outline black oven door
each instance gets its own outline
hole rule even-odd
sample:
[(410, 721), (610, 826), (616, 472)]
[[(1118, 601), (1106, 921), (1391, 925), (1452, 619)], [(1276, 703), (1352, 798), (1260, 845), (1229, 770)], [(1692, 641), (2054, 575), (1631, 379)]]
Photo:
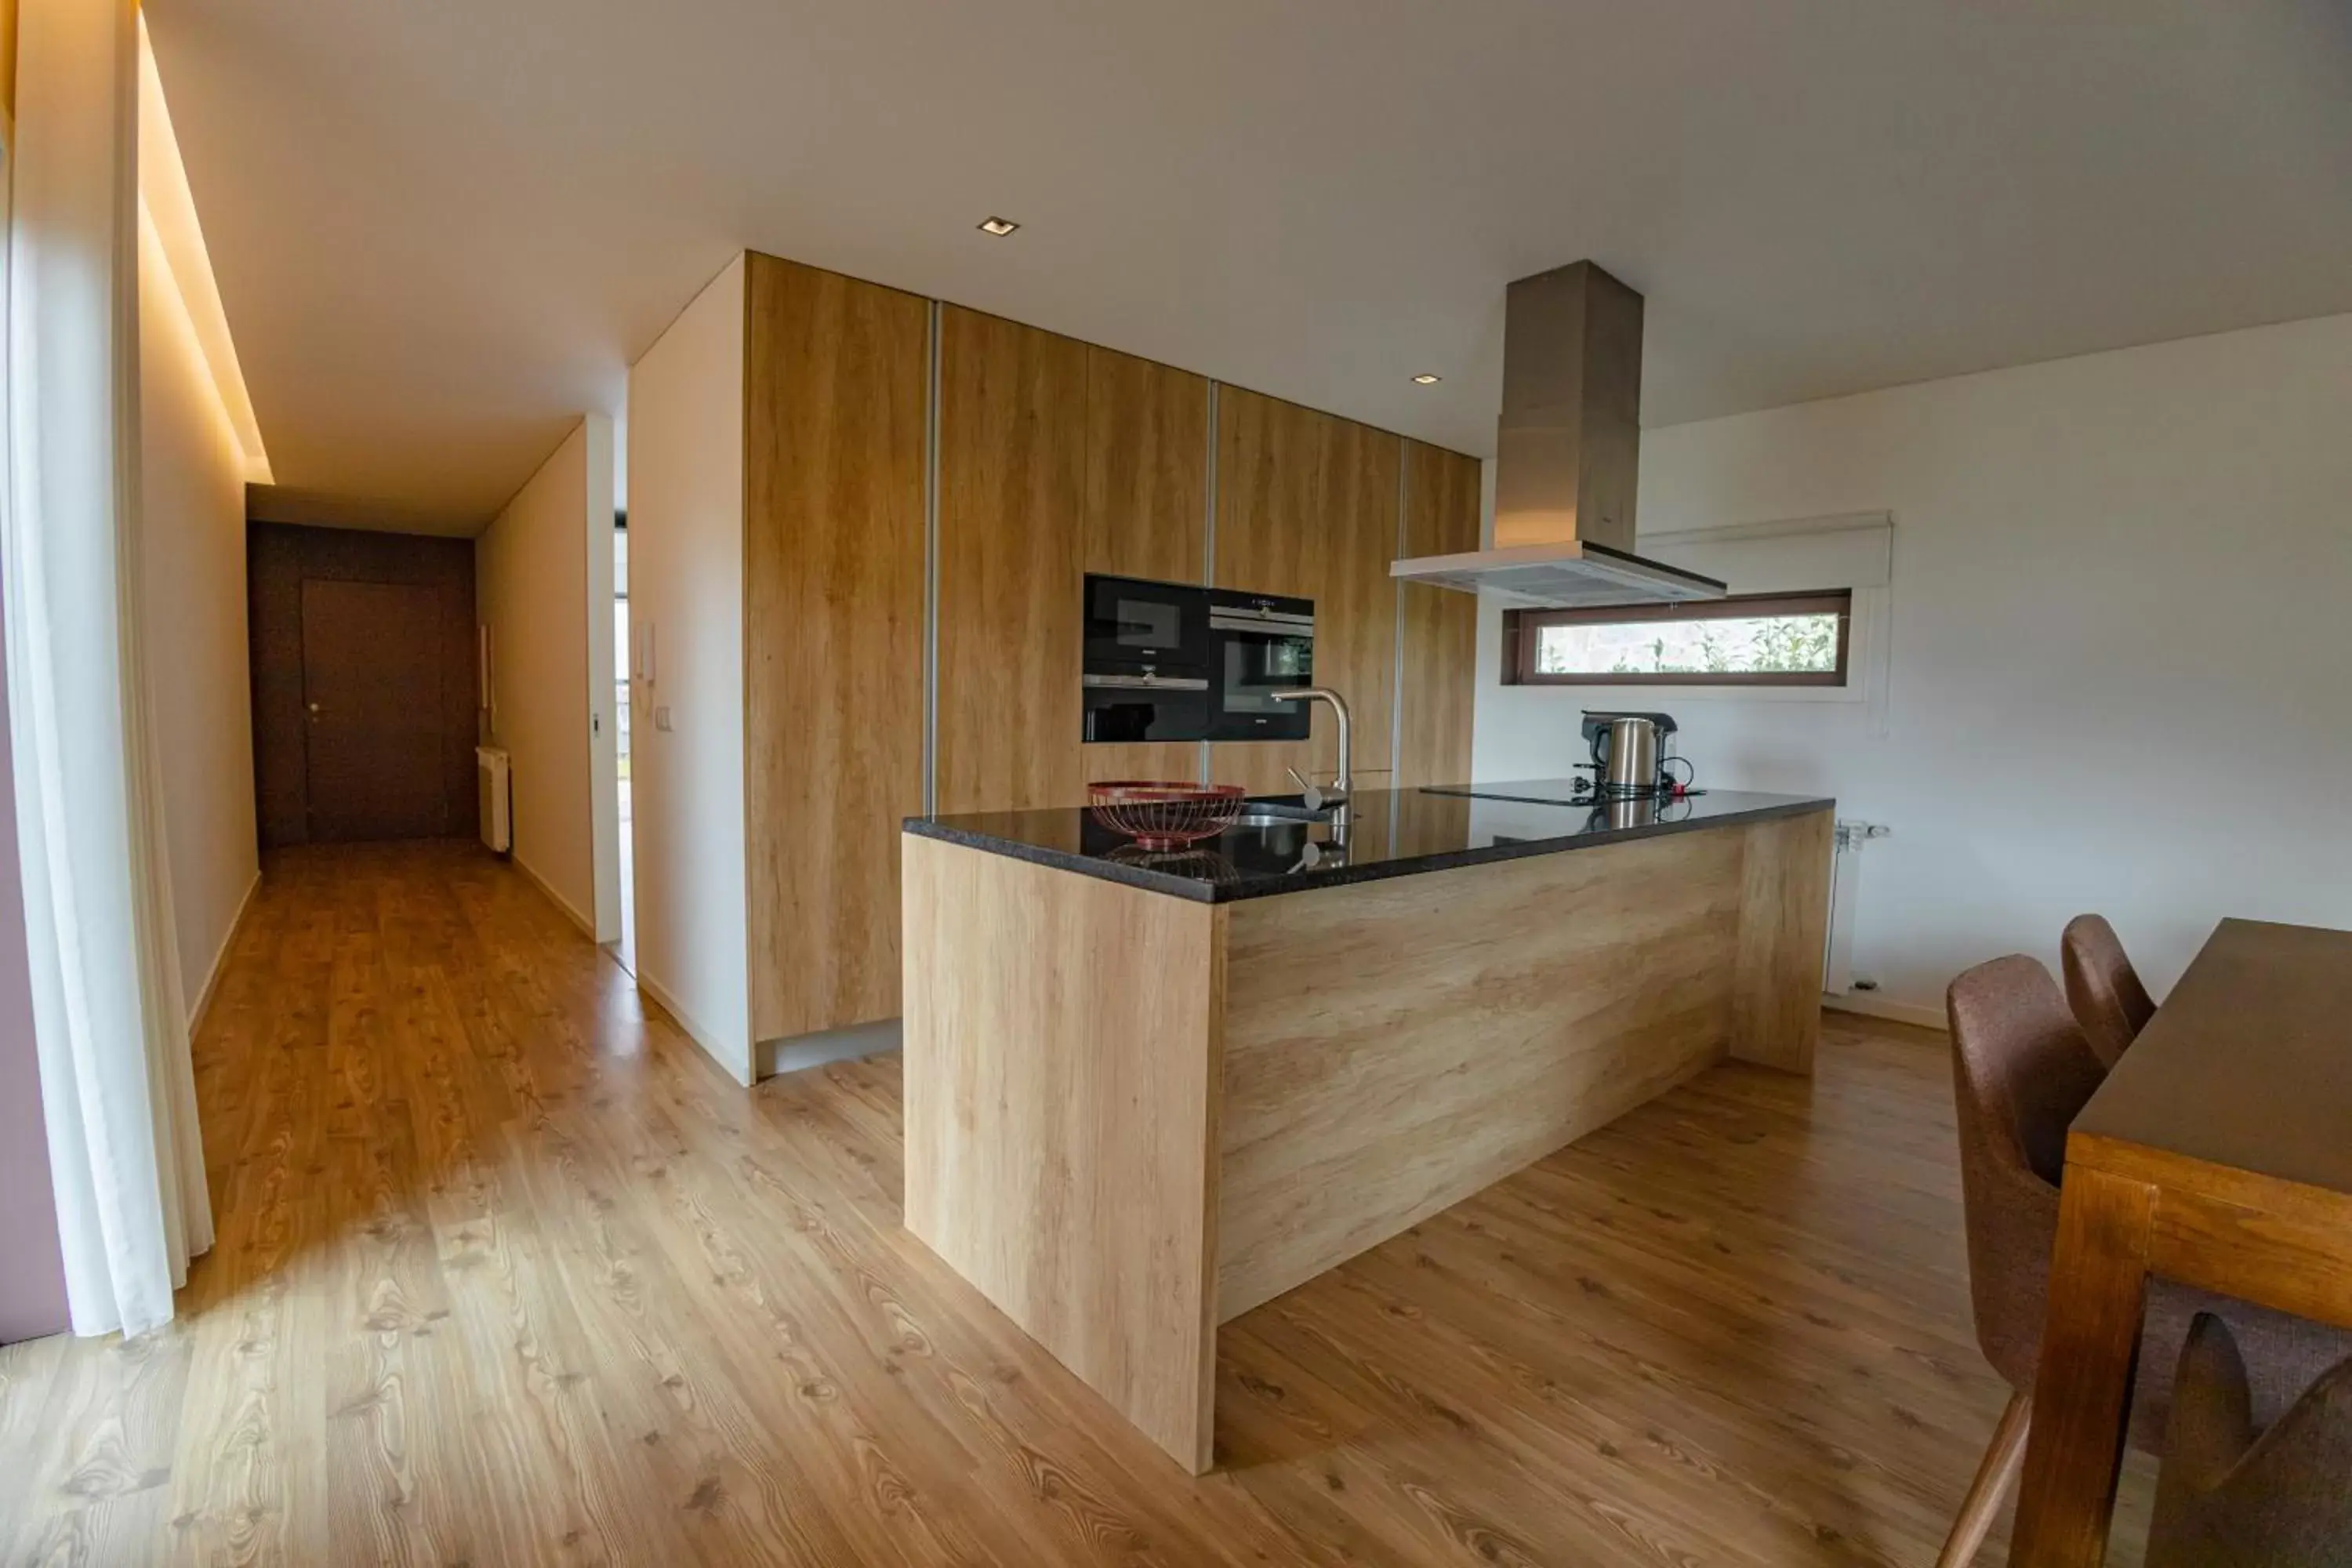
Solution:
[(1084, 656), (1086, 670), (1205, 676), (1208, 663), (1209, 590), (1196, 585), (1171, 584), (1089, 574), (1085, 580)]
[(1282, 700), (1276, 693), (1313, 685), (1313, 602), (1305, 599), (1219, 594), (1211, 613), (1213, 655), (1211, 738), (1218, 740), (1305, 740), (1311, 734), (1312, 705)]
[(1082, 677), (1085, 742), (1190, 742), (1208, 738), (1210, 703), (1209, 680), (1200, 676), (1166, 676), (1089, 671)]

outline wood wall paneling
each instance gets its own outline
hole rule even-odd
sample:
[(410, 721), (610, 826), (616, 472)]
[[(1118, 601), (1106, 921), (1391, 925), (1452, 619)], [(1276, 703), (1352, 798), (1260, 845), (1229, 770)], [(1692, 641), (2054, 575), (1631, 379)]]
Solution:
[(1253, 795), (1295, 794), (1297, 787), (1286, 770), (1294, 767), (1306, 773), (1313, 767), (1309, 746), (1300, 742), (1217, 742), (1212, 744), (1207, 782), (1223, 784), (1238, 784)]
[(910, 837), (906, 844), (905, 1224), (914, 1234), (1176, 1459), (1197, 1475), (1211, 1465), (1214, 1370), (1218, 1061), (1225, 908), (1160, 895), (934, 840)]
[[(1465, 782), (1470, 780), (1478, 599), (1475, 595), (1421, 584), (1399, 584), (1401, 746), (1395, 763), (1395, 782), (1401, 786)], [(1476, 459), (1420, 442), (1406, 441), (1402, 553), (1408, 557), (1475, 551), (1481, 542), (1481, 467)]]
[(1200, 583), (1203, 574), (1208, 482), (1208, 382), (1201, 376), (1098, 346), (1087, 347), (1086, 486), (1083, 571), (1169, 582)]
[(1747, 830), (1730, 1047), (1732, 1057), (1795, 1072), (1811, 1072), (1820, 1031), (1821, 994), (1831, 895), (1835, 813), (1827, 809), (1753, 825)]
[(1699, 832), (1234, 904), (1227, 937), (1218, 1302), (1223, 1319), (1249, 1310), (1562, 1146), (1725, 1057), (1731, 1026), (1734, 975), (1724, 961), (1739, 937), (1745, 836), (1737, 830)]
[(1195, 742), (1080, 744), (1083, 782), (1088, 784), (1118, 780), (1165, 782), (1197, 782), (1201, 772), (1199, 742)]
[[(1085, 517), (1082, 571), (1182, 583), (1199, 583), (1203, 575), (1209, 478), (1209, 384), (1205, 378), (1115, 351), (1089, 345), (1087, 362)], [(1194, 781), (1201, 772), (1198, 742), (1085, 745), (1073, 718), (1070, 741), (1079, 748), (1080, 783), (1123, 779)], [(1073, 664), (1070, 683), (1075, 691), (1080, 664)]]
[(441, 665), (437, 746), (450, 812), (440, 832), (468, 837), (476, 830), (475, 748), (478, 738), (474, 543), (469, 540), (256, 521), (247, 525), (248, 626), (258, 837), (264, 849), (309, 842), (301, 605), (305, 581), (408, 584), (432, 588), (438, 609)]
[(753, 1037), (763, 1040), (894, 1016), (899, 1012), (899, 819), (922, 810), (925, 499), (929, 304), (922, 298), (754, 252), (748, 266), (745, 349), (745, 659), (749, 931)]
[[(1396, 550), (1401, 437), (1241, 388), (1219, 390), (1216, 579), (1219, 586), (1312, 597), (1317, 608), (1317, 679), (1346, 696), (1356, 718), (1353, 764), (1360, 773), (1389, 769), (1396, 642), (1395, 592), (1388, 570)], [(1287, 790), (1286, 765), (1327, 778), (1336, 769), (1336, 724), (1318, 703), (1313, 740), (1306, 743), (1223, 743), (1213, 748), (1211, 777), (1263, 791)]]
[(1087, 486), (1088, 349), (1082, 342), (951, 305), (943, 310), (940, 411), (937, 807), (942, 814), (1066, 805), (1083, 798), (1078, 676), (1082, 660), (1081, 559)]

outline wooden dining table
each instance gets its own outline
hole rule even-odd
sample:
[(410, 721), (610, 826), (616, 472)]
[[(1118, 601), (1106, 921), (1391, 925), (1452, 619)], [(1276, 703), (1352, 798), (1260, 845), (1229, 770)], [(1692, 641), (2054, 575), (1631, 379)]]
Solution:
[(2147, 1277), (2155, 1275), (2352, 1329), (2352, 932), (2231, 919), (2221, 922), (2181, 980), (2072, 1125), (2068, 1140), (2047, 1317), (2011, 1560), (2016, 1565), (2097, 1565), (2104, 1558), (2127, 1420)]

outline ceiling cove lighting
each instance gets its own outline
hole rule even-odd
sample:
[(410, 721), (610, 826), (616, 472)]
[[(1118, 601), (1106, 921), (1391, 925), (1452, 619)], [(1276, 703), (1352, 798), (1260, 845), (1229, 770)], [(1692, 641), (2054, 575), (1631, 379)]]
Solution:
[(982, 232), (993, 237), (1002, 237), (1010, 236), (1022, 226), (1017, 222), (999, 216), (991, 216), (976, 226)]
[(1436, 374), (1428, 373), (1421, 373), (1411, 377), (1414, 384), (1422, 385), (1430, 385), (1441, 383), (1442, 377)]
[(142, 249), (152, 233), (172, 289), (182, 305), (185, 321), (217, 391), (248, 483), (267, 485), (274, 479), (230, 332), (142, 16), (139, 21), (137, 47), (139, 81), (137, 169)]

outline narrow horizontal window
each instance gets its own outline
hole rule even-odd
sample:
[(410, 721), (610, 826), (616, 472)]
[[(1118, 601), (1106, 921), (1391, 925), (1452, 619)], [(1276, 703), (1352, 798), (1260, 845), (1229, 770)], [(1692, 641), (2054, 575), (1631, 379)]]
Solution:
[(1847, 681), (1852, 591), (1838, 590), (1794, 595), (1738, 595), (1707, 602), (1607, 608), (1507, 611), (1504, 668), (1506, 683), (1610, 685), (1772, 685), (1844, 686)]

